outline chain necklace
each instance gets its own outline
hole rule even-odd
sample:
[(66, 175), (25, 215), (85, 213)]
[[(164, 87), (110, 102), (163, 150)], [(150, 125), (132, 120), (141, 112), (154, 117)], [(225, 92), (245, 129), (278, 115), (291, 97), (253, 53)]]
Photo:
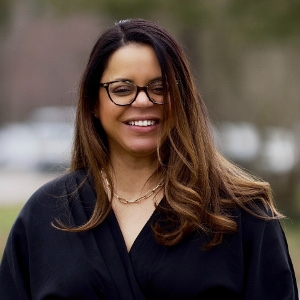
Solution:
[[(155, 192), (157, 190), (164, 185), (163, 181), (161, 181), (157, 186), (150, 190), (146, 192), (146, 194), (142, 196), (135, 199), (129, 200), (128, 200), (123, 197), (119, 196), (114, 192), (113, 191), (113, 195), (118, 199), (118, 201), (124, 204), (128, 204), (139, 203), (139, 202), (152, 196)], [(102, 175), (105, 180), (106, 184), (108, 190), (111, 191), (111, 188), (109, 183), (104, 173), (101, 170)]]

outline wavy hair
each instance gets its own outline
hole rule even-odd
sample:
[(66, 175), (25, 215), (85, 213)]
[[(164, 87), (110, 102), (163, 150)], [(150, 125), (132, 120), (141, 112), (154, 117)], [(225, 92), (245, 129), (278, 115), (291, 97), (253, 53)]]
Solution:
[[(187, 58), (180, 44), (165, 30), (153, 22), (141, 19), (130, 19), (117, 23), (102, 34), (93, 48), (81, 81), (79, 102), (77, 108), (75, 135), (70, 171), (75, 171), (84, 167), (92, 179), (97, 198), (93, 213), (88, 222), (79, 227), (70, 228), (60, 223), (60, 229), (79, 232), (94, 228), (104, 220), (111, 208), (105, 191), (103, 179), (99, 171), (104, 169), (113, 191), (112, 181), (109, 175), (109, 149), (106, 135), (99, 120), (93, 117), (92, 112), (98, 102), (99, 82), (112, 54), (120, 48), (131, 43), (150, 45), (154, 49), (160, 65), (163, 81), (166, 86), (171, 105), (164, 105), (164, 119), (163, 128), (164, 136), (157, 148), (157, 154), (159, 165), (157, 172), (165, 178), (165, 205), (159, 206), (164, 212), (166, 219), (153, 225), (153, 230), (157, 241), (165, 246), (174, 245), (187, 235), (198, 230), (209, 236), (208, 249), (221, 243), (224, 234), (232, 233), (238, 230), (236, 221), (231, 216), (230, 209), (239, 207), (260, 218), (269, 219), (277, 219), (284, 217), (275, 209), (269, 184), (252, 176), (223, 157), (215, 147), (210, 121), (206, 107), (196, 87)], [(259, 202), (266, 209), (259, 209)], [(269, 210), (268, 214), (263, 211)]]

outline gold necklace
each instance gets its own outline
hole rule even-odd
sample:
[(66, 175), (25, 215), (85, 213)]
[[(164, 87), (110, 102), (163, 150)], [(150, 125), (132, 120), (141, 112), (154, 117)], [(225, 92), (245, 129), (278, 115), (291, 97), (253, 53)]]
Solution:
[[(135, 199), (129, 200), (128, 200), (123, 197), (119, 196), (114, 192), (113, 193), (114, 195), (119, 201), (120, 202), (124, 204), (128, 204), (139, 203), (139, 202), (152, 196), (155, 192), (158, 189), (164, 185), (163, 181), (161, 181), (157, 186), (150, 190), (146, 192), (146, 194), (142, 196)], [(111, 190), (111, 188), (109, 183), (104, 173), (101, 171), (103, 177), (106, 183), (107, 188), (110, 192)]]

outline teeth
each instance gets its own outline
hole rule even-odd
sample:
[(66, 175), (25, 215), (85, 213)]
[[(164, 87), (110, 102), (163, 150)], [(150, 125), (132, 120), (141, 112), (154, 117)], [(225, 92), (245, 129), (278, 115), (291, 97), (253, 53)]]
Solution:
[(139, 121), (132, 121), (128, 122), (129, 125), (136, 126), (140, 126), (142, 127), (154, 125), (156, 122), (157, 121), (149, 120), (141, 120)]

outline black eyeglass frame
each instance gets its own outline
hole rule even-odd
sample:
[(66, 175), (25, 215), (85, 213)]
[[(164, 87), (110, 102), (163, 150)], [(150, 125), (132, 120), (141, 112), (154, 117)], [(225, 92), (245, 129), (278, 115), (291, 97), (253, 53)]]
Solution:
[[(152, 99), (151, 98), (148, 93), (148, 86), (160, 80), (155, 80), (148, 83), (148, 85), (141, 87), (132, 82), (131, 82), (127, 80), (117, 80), (113, 81), (104, 83), (99, 83), (99, 86), (105, 88), (106, 91), (110, 100), (116, 105), (119, 106), (127, 106), (132, 104), (136, 99), (140, 91), (144, 91), (146, 94), (148, 98), (152, 103), (160, 105), (163, 105), (164, 103), (157, 102)], [(128, 83), (132, 85), (136, 86), (137, 89), (135, 97), (134, 96), (133, 100), (128, 103), (124, 104), (119, 104), (114, 101), (111, 97), (110, 93), (109, 92), (109, 85), (117, 82), (123, 82)]]

